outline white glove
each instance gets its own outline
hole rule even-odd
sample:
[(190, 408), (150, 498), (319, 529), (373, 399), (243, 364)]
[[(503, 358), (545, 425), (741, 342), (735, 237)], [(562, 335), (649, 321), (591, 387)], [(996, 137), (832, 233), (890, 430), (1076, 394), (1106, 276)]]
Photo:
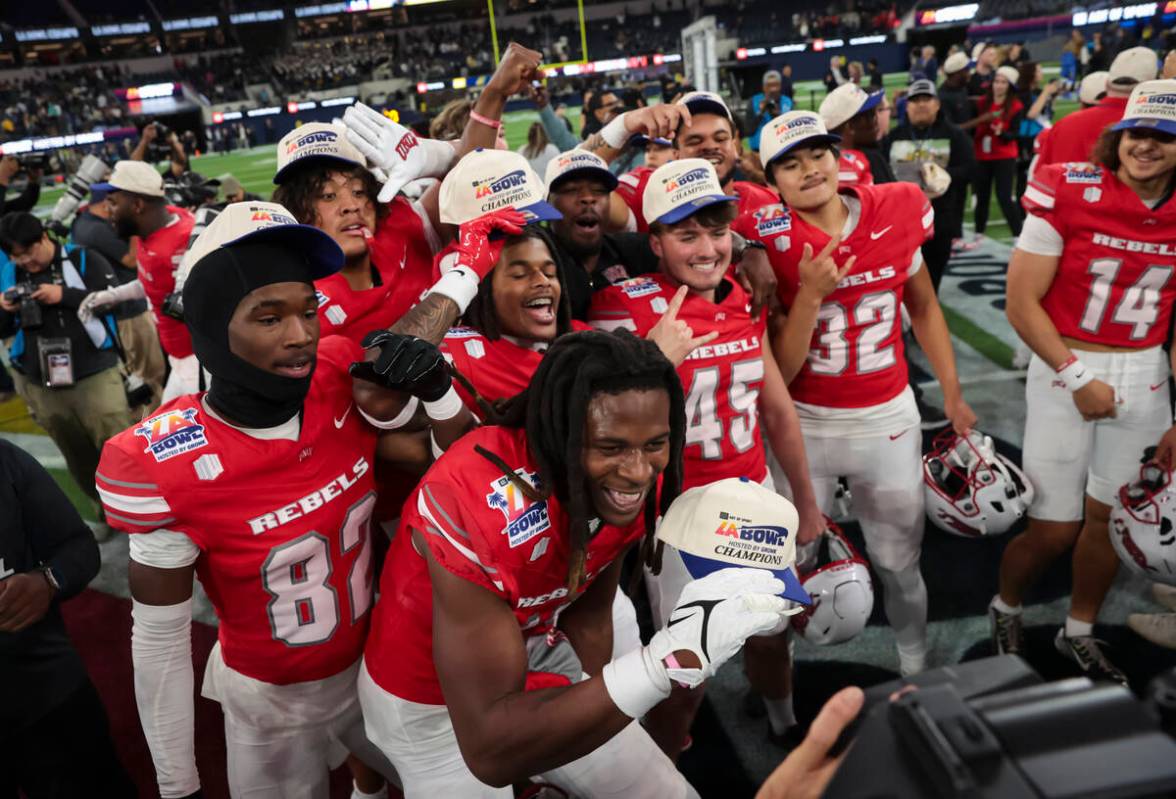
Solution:
[(110, 289), (93, 292), (87, 295), (80, 304), (77, 313), (79, 320), (84, 323), (88, 322), (97, 314), (107, 312), (120, 303), (131, 300), (144, 299), (146, 295), (142, 285), (137, 279)]
[(928, 161), (921, 164), (920, 173), (924, 192), (928, 199), (935, 199), (946, 193), (951, 184), (951, 175), (936, 163)]
[(393, 121), (367, 105), (358, 102), (344, 112), (343, 120), (348, 140), (364, 155), (375, 174), (385, 180), (378, 197), (380, 203), (390, 202), (405, 184), (423, 177), (442, 177), (454, 161), (455, 153), (453, 146), (446, 142), (418, 138), (411, 130)]
[[(648, 646), (630, 652), (605, 665), (602, 675), (610, 697), (621, 711), (633, 718), (640, 718), (669, 694), (672, 681), (694, 688), (709, 678), (742, 647), (747, 638), (781, 629), (792, 604), (778, 595), (785, 590), (785, 584), (766, 570), (747, 568), (727, 568), (686, 584), (665, 628), (656, 633)], [(698, 658), (702, 668), (669, 668), (664, 661), (672, 652), (689, 651)]]

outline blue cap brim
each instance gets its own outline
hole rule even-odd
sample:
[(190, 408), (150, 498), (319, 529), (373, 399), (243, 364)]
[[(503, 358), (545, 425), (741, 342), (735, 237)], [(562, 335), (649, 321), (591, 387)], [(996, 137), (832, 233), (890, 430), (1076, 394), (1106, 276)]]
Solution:
[(313, 279), (317, 280), (336, 273), (341, 269), (344, 263), (344, 255), (338, 244), (324, 231), (309, 225), (295, 224), (291, 225), (277, 225), (254, 231), (224, 244), (223, 246), (230, 246), (247, 242), (267, 241), (286, 244), (307, 254), (311, 266)]
[(800, 147), (811, 146), (823, 144), (835, 144), (841, 142), (842, 138), (839, 134), (826, 133), (812, 136), (796, 141), (772, 156), (764, 166), (775, 162), (792, 151)]
[(97, 202), (102, 200), (112, 192), (116, 190), (114, 186), (106, 181), (101, 183), (91, 183), (90, 188), (91, 202)]
[(665, 147), (670, 147), (675, 146), (671, 140), (659, 137), (651, 138), (643, 134), (637, 134), (630, 138), (628, 145), (638, 147), (645, 147), (652, 143)]
[(687, 203), (671, 210), (655, 220), (662, 224), (674, 224), (692, 215), (703, 208), (721, 202), (735, 202), (738, 198), (725, 195), (705, 195), (691, 200)]
[(867, 100), (860, 108), (857, 113), (862, 113), (870, 110), (876, 107), (881, 102), (885, 95), (885, 90), (883, 89), (868, 94)]
[[(734, 567), (734, 564), (725, 561), (693, 555), (681, 550), (677, 550), (691, 578), (698, 579), (716, 571)], [(786, 599), (806, 605), (812, 605), (812, 600), (810, 596), (803, 588), (793, 568), (784, 569), (770, 569), (771, 573), (785, 584), (785, 590), (779, 595)], [(747, 565), (754, 568), (753, 564)]]
[(609, 191), (615, 190), (619, 184), (617, 177), (609, 170), (590, 166), (586, 166), (570, 170), (558, 176), (552, 183), (548, 190), (549, 192), (554, 191), (555, 187), (570, 179), (588, 177), (593, 177), (601, 180), (607, 187)]
[(1112, 130), (1142, 129), (1157, 130), (1172, 135), (1176, 135), (1176, 121), (1145, 118), (1135, 118), (1131, 119), (1124, 119), (1112, 126)]
[(323, 161), (334, 162), (344, 167), (351, 168), (358, 166), (366, 166), (363, 163), (330, 155), (320, 154), (312, 154), (295, 160), (288, 163), (274, 175), (272, 182), (276, 185), (280, 185), (292, 171), (306, 164)]
[(556, 208), (545, 201), (540, 201), (529, 205), (516, 208), (525, 218), (528, 223), (543, 221), (555, 221), (563, 219), (563, 215)]

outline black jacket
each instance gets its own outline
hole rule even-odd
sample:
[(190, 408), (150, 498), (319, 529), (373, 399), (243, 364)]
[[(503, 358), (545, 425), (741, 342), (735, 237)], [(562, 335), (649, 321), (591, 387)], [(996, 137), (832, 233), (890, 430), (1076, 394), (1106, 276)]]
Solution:
[(22, 193), (12, 198), (7, 198), (8, 185), (0, 185), (0, 215), (7, 213), (19, 211), (29, 211), (36, 206), (40, 196), (40, 183), (36, 180), (29, 180), (28, 185)]
[(62, 588), (43, 619), (17, 633), (0, 632), (0, 738), (42, 717), (70, 695), (85, 678), (85, 666), (68, 638), (59, 607), (60, 601), (76, 595), (96, 576), (100, 566), (99, 550), (91, 532), (53, 478), (30, 455), (6, 440), (0, 440), (0, 551), (0, 580), (47, 565)]
[(594, 291), (621, 281), (657, 270), (658, 259), (649, 246), (647, 233), (616, 233), (604, 234), (601, 251), (594, 270), (590, 275), (576, 256), (556, 239), (556, 244), (563, 262), (567, 284), (563, 290), (568, 294), (573, 318), (582, 321), (587, 321), (589, 308)]
[(62, 300), (55, 305), (41, 305), (43, 323), (39, 328), (22, 330), (20, 313), (10, 313), (0, 308), (0, 339), (6, 339), (23, 332), (23, 350), (12, 357), (14, 367), (33, 382), (41, 383), (41, 367), (37, 341), (41, 338), (67, 338), (71, 340), (73, 373), (75, 381), (119, 364), (119, 356), (113, 348), (100, 349), (94, 345), (77, 316), (77, 311), (82, 301), (89, 293), (110, 288), (117, 284), (111, 265), (103, 256), (93, 250), (85, 250), (85, 270), (80, 267), (83, 249), (75, 249), (69, 256), (82, 276), (86, 289), (65, 287), (62, 269), (63, 248), (58, 244), (51, 267), (35, 274), (27, 272), (18, 265), (15, 269), (16, 283), (28, 282), (34, 285), (49, 283), (63, 285)]

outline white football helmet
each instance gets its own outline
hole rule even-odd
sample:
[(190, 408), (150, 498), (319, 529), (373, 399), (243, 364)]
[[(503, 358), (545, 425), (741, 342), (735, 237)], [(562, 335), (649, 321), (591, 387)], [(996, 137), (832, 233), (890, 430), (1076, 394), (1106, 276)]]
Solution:
[(978, 537), (1004, 534), (1026, 513), (1034, 498), (1033, 487), (1020, 468), (995, 450), (991, 437), (974, 430), (966, 437), (958, 436), (949, 428), (933, 440), (931, 451), (923, 457), (923, 468), (926, 512), (935, 525), (946, 532), (965, 537)]
[(790, 619), (794, 630), (811, 643), (820, 645), (841, 643), (850, 640), (864, 629), (873, 609), (874, 592), (867, 562), (856, 550), (835, 523), (827, 519), (827, 527), (816, 543), (818, 547), (812, 570), (801, 572), (801, 584), (812, 599), (812, 603)]
[(1110, 535), (1112, 544), (1121, 561), (1133, 572), (1150, 580), (1176, 585), (1176, 487), (1172, 486), (1171, 472), (1154, 462), (1148, 462), (1141, 466), (1139, 479), (1121, 487), (1110, 517)]

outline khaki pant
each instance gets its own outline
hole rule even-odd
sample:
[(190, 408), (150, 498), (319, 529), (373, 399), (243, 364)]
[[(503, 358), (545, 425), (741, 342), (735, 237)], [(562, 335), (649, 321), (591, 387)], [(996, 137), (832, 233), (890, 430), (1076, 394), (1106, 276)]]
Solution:
[(130, 318), (117, 320), (118, 335), (124, 352), (126, 368), (132, 374), (138, 375), (151, 388), (152, 396), (149, 406), (141, 406), (133, 409), (133, 417), (137, 419), (152, 412), (160, 403), (165, 371), (164, 355), (159, 340), (154, 321), (149, 310)]
[(94, 477), (104, 442), (131, 425), (120, 369), (112, 367), (80, 380), (73, 386), (65, 388), (45, 388), (14, 371), (14, 376), (18, 393), (25, 401), (34, 420), (45, 429), (64, 456), (68, 469), (80, 488), (96, 502), (100, 503), (94, 484)]

